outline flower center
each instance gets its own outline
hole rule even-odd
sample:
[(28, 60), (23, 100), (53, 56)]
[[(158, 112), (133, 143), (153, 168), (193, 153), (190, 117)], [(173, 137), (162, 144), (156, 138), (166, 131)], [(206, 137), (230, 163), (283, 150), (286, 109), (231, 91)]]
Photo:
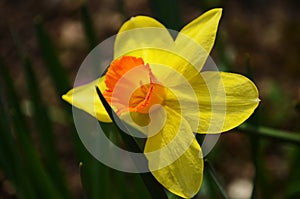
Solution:
[(130, 56), (123, 56), (121, 59), (113, 61), (108, 69), (105, 82), (107, 87), (104, 93), (104, 96), (111, 105), (117, 107), (117, 113), (120, 114), (125, 111), (142, 113), (145, 114), (149, 113), (152, 106), (156, 104), (162, 104), (164, 100), (165, 94), (165, 90), (164, 86), (160, 84), (152, 72), (150, 68), (149, 64), (144, 64), (143, 59)]
[(146, 85), (142, 85), (137, 89), (135, 90), (130, 99), (129, 104), (129, 110), (130, 112), (149, 113), (150, 110), (153, 105), (158, 104), (162, 104), (164, 99), (165, 91), (163, 86), (159, 84), (153, 83)]

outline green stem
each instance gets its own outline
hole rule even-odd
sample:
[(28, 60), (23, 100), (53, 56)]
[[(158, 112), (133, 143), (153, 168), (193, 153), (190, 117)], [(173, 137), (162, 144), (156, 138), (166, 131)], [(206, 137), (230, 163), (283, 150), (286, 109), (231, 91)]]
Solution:
[(214, 182), (218, 189), (222, 197), (222, 198), (227, 199), (228, 199), (228, 197), (222, 185), (221, 184), (221, 183), (218, 178), (216, 172), (209, 161), (206, 158), (205, 163), (205, 168), (212, 180)]
[[(159, 199), (168, 199), (168, 198), (164, 189), (154, 177), (151, 173), (140, 173), (141, 176), (152, 197), (152, 198)], [(138, 145), (133, 138), (126, 133), (121, 130), (122, 129), (127, 129), (126, 125), (121, 128), (117, 125), (115, 126), (117, 126), (121, 136), (127, 147), (131, 150), (139, 153), (143, 153), (142, 152)], [(120, 121), (116, 122), (117, 119), (118, 121), (118, 117), (116, 114), (112, 109), (102, 94), (99, 88), (97, 87), (95, 88), (99, 97), (109, 116), (113, 122), (113, 123), (121, 125), (124, 124)], [(138, 163), (135, 165), (138, 166)]]
[(271, 129), (273, 128), (265, 127), (261, 126), (257, 127), (253, 125), (246, 123), (244, 123), (236, 128), (236, 130), (244, 133), (248, 133), (253, 134), (264, 137), (269, 138), (275, 139), (279, 141), (292, 143), (298, 145), (300, 145), (300, 135), (294, 132), (285, 131), (281, 130)]
[(156, 18), (164, 24), (165, 24), (167, 28), (178, 31), (181, 27), (181, 19), (180, 12), (179, 1), (177, 0), (149, 0), (148, 2), (154, 17)]
[(40, 52), (43, 57), (44, 62), (53, 80), (54, 85), (59, 95), (61, 95), (67, 91), (68, 91), (70, 87), (66, 72), (58, 56), (57, 52), (51, 39), (47, 32), (44, 28), (42, 22), (41, 16), (37, 16), (35, 20), (35, 33), (36, 31), (37, 42), (39, 46)]
[(0, 72), (1, 76), (4, 80), (6, 87), (6, 93), (9, 103), (8, 107), (12, 110), (13, 113), (11, 117), (12, 119), (12, 123), (16, 138), (17, 142), (20, 147), (20, 152), (23, 155), (25, 163), (21, 162), (24, 167), (23, 170), (27, 172), (31, 177), (29, 180), (36, 184), (37, 191), (44, 197), (48, 196), (52, 198), (65, 198), (61, 194), (56, 188), (53, 181), (51, 181), (50, 176), (46, 172), (40, 159), (38, 153), (34, 147), (31, 139), (29, 133), (30, 132), (27, 122), (26, 124), (26, 119), (21, 109), (18, 98), (15, 88), (13, 84), (13, 80), (9, 73), (7, 68), (4, 63), (0, 62)]
[(97, 40), (94, 27), (92, 18), (88, 8), (87, 2), (84, 0), (81, 5), (80, 7), (81, 13), (81, 18), (85, 33), (86, 38), (89, 45), (89, 49), (92, 50), (97, 44)]

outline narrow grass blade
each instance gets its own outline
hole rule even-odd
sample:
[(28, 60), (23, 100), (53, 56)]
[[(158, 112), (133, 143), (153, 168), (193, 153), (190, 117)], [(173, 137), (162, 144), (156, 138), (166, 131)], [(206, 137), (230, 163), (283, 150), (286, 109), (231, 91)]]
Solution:
[(297, 102), (295, 105), (295, 109), (299, 114), (300, 112), (300, 102)]
[[(300, 173), (299, 169), (300, 161), (300, 147), (298, 146), (296, 146), (292, 152), (293, 152), (290, 157), (289, 163), (290, 163), (289, 175), (288, 180), (289, 183), (287, 183), (284, 193), (284, 198), (289, 198), (291, 199), (296, 198), (300, 198), (300, 186), (299, 188), (300, 180)], [(299, 112), (297, 113), (300, 113), (300, 105), (299, 101), (296, 105), (296, 109), (297, 111), (297, 107)], [(300, 132), (300, 123), (298, 123), (297, 125), (297, 129), (298, 135)]]
[(85, 177), (83, 171), (83, 167), (84, 165), (81, 161), (79, 164), (79, 168), (81, 183), (83, 190), (83, 196), (84, 194), (85, 198), (89, 198), (87, 195), (88, 191), (87, 193), (88, 186), (86, 185), (88, 184)]
[[(55, 86), (58, 97), (61, 98), (60, 96), (68, 91), (71, 87), (67, 79), (67, 76), (56, 51), (52, 42), (48, 34), (44, 28), (40, 17), (37, 17), (35, 21), (35, 27), (36, 35), (40, 49), (44, 59), (46, 68), (48, 71), (53, 82)], [(72, 124), (72, 129), (75, 147), (78, 155), (83, 160), (87, 153), (78, 136), (75, 128)], [(70, 106), (66, 106), (66, 102), (64, 108), (67, 113), (67, 116), (71, 122), (72, 109)]]
[(117, 0), (117, 6), (119, 13), (121, 13), (122, 14), (124, 18), (129, 18), (128, 14), (125, 8), (125, 2), (124, 1), (126, 0)]
[(295, 181), (290, 182), (288, 185), (287, 190), (286, 188), (284, 195), (286, 196), (283, 198), (294, 199), (298, 198), (300, 197), (300, 193), (299, 180), (297, 181), (293, 180)]
[(39, 132), (39, 135), (43, 152), (43, 156), (46, 164), (47, 169), (57, 188), (63, 193), (65, 198), (71, 198), (65, 182), (62, 171), (59, 165), (59, 160), (55, 146), (55, 141), (54, 134), (51, 122), (46, 108), (42, 101), (41, 96), (39, 85), (35, 74), (33, 70), (31, 61), (29, 60), (28, 56), (24, 55), (21, 43), (18, 36), (14, 31), (13, 27), (10, 27), (10, 31), (16, 47), (19, 58), (24, 68), (25, 75), (27, 86), (28, 93), (31, 98), (32, 105), (33, 109), (33, 115), (35, 123)]
[[(257, 192), (259, 185), (262, 185), (262, 179), (261, 181), (263, 170), (263, 163), (261, 147), (262, 149), (261, 140), (262, 139), (256, 138), (258, 137), (252, 135), (248, 135), (248, 136), (250, 143), (252, 161), (255, 169), (255, 173), (252, 181), (253, 185), (252, 193), (251, 194), (251, 199), (253, 199), (257, 198)], [(248, 120), (248, 123), (252, 125), (257, 128), (261, 125), (260, 124), (258, 117), (259, 117), (258, 113), (258, 109), (255, 110), (255, 111)], [(253, 77), (251, 68), (250, 63), (250, 57), (247, 53), (246, 58), (246, 76), (253, 81)], [(264, 192), (265, 190), (262, 186), (262, 191)]]
[(87, 2), (88, 1), (84, 1), (86, 0), (82, 1), (80, 8), (81, 13), (81, 17), (82, 23), (84, 27), (85, 33), (86, 38), (89, 45), (89, 49), (92, 50), (97, 44), (96, 34), (95, 31), (92, 18), (90, 13), (88, 9)]
[(35, 21), (35, 27), (36, 35), (40, 51), (43, 57), (48, 70), (50, 74), (53, 79), (53, 82), (56, 88), (57, 92), (61, 95), (67, 91), (70, 88), (67, 76), (61, 62), (60, 61), (58, 57), (57, 53), (51, 40), (48, 34), (45, 30), (42, 24), (42, 21), (40, 17), (37, 17)]
[[(103, 177), (109, 177), (107, 178), (111, 181), (107, 181), (106, 185), (102, 185), (101, 187), (108, 187), (104, 189), (106, 190), (107, 188), (108, 192), (104, 194), (111, 196), (108, 198), (111, 198), (113, 193), (113, 198), (124, 198), (141, 199), (139, 198), (147, 199), (151, 198), (147, 189), (142, 181), (140, 176), (135, 174), (130, 174), (115, 170), (109, 169), (109, 172), (105, 175), (100, 176)], [(105, 123), (99, 122), (104, 132), (109, 139), (110, 141), (116, 145), (123, 143), (121, 136), (119, 135), (117, 127), (112, 123)], [(112, 182), (114, 184), (114, 188), (112, 190), (112, 187), (107, 185), (110, 184), (110, 186)]]
[(142, 180), (140, 175), (137, 175), (133, 174), (133, 182), (135, 185), (135, 189), (133, 190), (135, 194), (135, 198), (138, 199), (142, 198), (145, 199), (149, 199), (151, 198), (151, 194), (150, 196), (148, 189), (147, 191), (147, 188), (143, 182), (143, 180)]
[(14, 148), (14, 143), (10, 129), (11, 129), (10, 125), (9, 124), (9, 117), (7, 111), (6, 104), (4, 104), (4, 100), (2, 96), (4, 96), (4, 91), (3, 93), (1, 86), (0, 89), (0, 118), (1, 116), (0, 125), (0, 129), (1, 129), (0, 133), (1, 137), (0, 142), (0, 167), (4, 170), (6, 175), (14, 182), (17, 182), (17, 177), (13, 174), (16, 169), (17, 164), (16, 164), (19, 157), (17, 153), (15, 146)]
[(214, 183), (211, 179), (208, 170), (204, 169), (203, 178), (203, 180), (200, 191), (197, 195), (192, 198), (193, 199), (198, 199), (203, 197), (204, 198), (215, 199), (219, 199), (219, 196), (218, 191)]
[[(97, 160), (92, 158), (88, 160), (87, 163), (80, 163), (80, 172), (82, 185), (86, 194), (87, 198), (91, 199), (108, 198), (112, 198), (113, 194), (118, 190), (113, 190), (118, 188), (116, 184), (112, 178), (110, 169), (104, 165), (100, 164)], [(111, 183), (114, 183), (114, 189), (110, 188)]]
[[(53, 44), (49, 36), (45, 30), (42, 24), (40, 19), (38, 18), (35, 24), (36, 29), (36, 33), (39, 45), (40, 48), (45, 61), (45, 65), (46, 65), (52, 80), (54, 82), (58, 96), (60, 96), (67, 91), (70, 87), (69, 83), (68, 83), (66, 74), (62, 65), (59, 59)], [(99, 175), (103, 173), (99, 167), (99, 163), (92, 158), (81, 142), (79, 137), (73, 124), (71, 127), (72, 129), (76, 153), (78, 154), (78, 159), (86, 165), (85, 170), (86, 168), (86, 175), (89, 180), (89, 185), (91, 188), (91, 199), (98, 199), (100, 194), (99, 188), (102, 182)], [(64, 107), (69, 116), (73, 115), (72, 114), (72, 109), (66, 106)]]
[(20, 148), (20, 152), (24, 157), (24, 161), (22, 171), (30, 173), (35, 173), (35, 175), (32, 175), (27, 179), (33, 182), (35, 186), (35, 191), (37, 191), (39, 195), (44, 197), (59, 198), (63, 198), (59, 192), (55, 188), (48, 175), (45, 171), (42, 164), (40, 159), (29, 135), (30, 131), (26, 123), (26, 119), (20, 107), (19, 100), (12, 82), (13, 81), (6, 67), (2, 64), (0, 73), (5, 83), (6, 87), (6, 92), (11, 110), (13, 111), (12, 118), (13, 125), (14, 129), (17, 139), (17, 144)]
[(221, 184), (221, 183), (218, 178), (216, 173), (210, 162), (207, 160), (205, 160), (205, 167), (204, 169), (208, 171), (209, 176), (215, 184), (218, 189), (220, 194), (224, 199), (228, 199), (228, 197), (225, 191), (225, 190)]
[(100, 162), (92, 157), (91, 157), (86, 166), (87, 168), (88, 176), (93, 176), (95, 177), (90, 178), (89, 186), (91, 186), (91, 197), (92, 199), (105, 198), (110, 198), (113, 191), (114, 190), (110, 190), (110, 186), (113, 181), (111, 180), (109, 168), (99, 163)]
[[(140, 173), (141, 176), (152, 197), (152, 198), (159, 199), (168, 199), (163, 187), (156, 180), (151, 173)], [(120, 128), (116, 125), (118, 128), (119, 132), (121, 135), (123, 140), (129, 149), (137, 152), (142, 153), (142, 152), (138, 145), (131, 136), (127, 135), (128, 134), (124, 132), (120, 129), (125, 129), (128, 127), (124, 126)], [(118, 117), (114, 111), (112, 110), (110, 106), (105, 99), (100, 90), (97, 86), (96, 90), (99, 97), (102, 103), (110, 117), (112, 121), (116, 124), (116, 120)], [(120, 121), (117, 122), (120, 125), (124, 124)], [(138, 166), (138, 164), (135, 165)]]
[(80, 156), (79, 159), (82, 160), (80, 164), (80, 168), (81, 180), (83, 188), (84, 188), (85, 194), (89, 199), (108, 198), (112, 198), (112, 194), (114, 193), (113, 189), (111, 189), (110, 185), (115, 182), (113, 181), (111, 177), (111, 169), (106, 166), (102, 164), (97, 160), (84, 148), (83, 148), (80, 154), (85, 156)]
[(274, 129), (267, 127), (262, 126), (256, 127), (248, 123), (245, 123), (236, 128), (236, 130), (245, 133), (247, 133), (262, 137), (269, 138), (282, 142), (290, 143), (293, 144), (300, 145), (300, 134), (293, 132), (286, 131)]
[(182, 25), (181, 20), (178, 0), (150, 0), (148, 1), (151, 8), (153, 14), (155, 18), (156, 18), (164, 24), (166, 25), (166, 27), (170, 29), (179, 31)]
[(230, 72), (231, 70), (231, 66), (232, 64), (228, 55), (228, 52), (226, 48), (225, 41), (225, 35), (223, 35), (216, 38), (216, 47), (217, 53), (219, 57), (220, 61), (219, 65), (220, 70), (226, 72)]
[[(1, 102), (0, 103), (0, 127), (1, 131), (0, 132), (1, 136), (0, 143), (0, 168), (2, 168), (6, 176), (15, 187), (18, 198), (23, 199), (31, 198), (36, 199), (37, 198), (32, 187), (32, 184), (28, 183), (29, 176), (23, 170), (21, 167), (22, 163), (22, 160), (17, 150), (16, 144), (14, 141), (13, 135), (11, 131), (10, 120), (7, 107), (2, 97), (0, 97)], [(1, 96), (4, 96), (2, 90), (0, 87), (0, 92)]]
[[(274, 194), (270, 192), (270, 179), (268, 174), (266, 171), (266, 169), (264, 157), (265, 156), (264, 152), (264, 148), (266, 140), (262, 140), (262, 139), (252, 134), (251, 134), (249, 135), (248, 135), (250, 143), (252, 160), (255, 170), (255, 174), (253, 180), (253, 188), (251, 196), (251, 199), (254, 199), (258, 197), (258, 192), (259, 192), (264, 196), (262, 197), (267, 199), (269, 198), (273, 198)], [(259, 125), (257, 124), (258, 120), (257, 118), (258, 118), (257, 114), (254, 114), (253, 117), (249, 118), (248, 122), (253, 124), (253, 128), (259, 129)]]
[(59, 160), (56, 148), (55, 149), (56, 144), (52, 125), (46, 108), (42, 101), (39, 85), (35, 74), (33, 70), (31, 62), (28, 57), (24, 56), (23, 59), (23, 65), (25, 70), (25, 74), (27, 82), (28, 91), (33, 105), (33, 112), (35, 123), (38, 129), (39, 133), (40, 140), (42, 145), (43, 154), (47, 169), (56, 186), (64, 196), (64, 198), (71, 198), (69, 191), (66, 184), (62, 170), (59, 164)]
[(194, 2), (198, 4), (196, 5), (202, 10), (207, 10), (217, 7), (223, 7), (224, 5), (223, 6), (224, 2), (221, 0), (203, 0), (202, 1), (198, 1)]
[(258, 182), (260, 178), (259, 175), (261, 174), (259, 174), (261, 170), (259, 166), (260, 166), (260, 159), (259, 149), (261, 148), (261, 144), (259, 139), (258, 139), (253, 136), (249, 136), (250, 143), (251, 147), (251, 152), (252, 160), (255, 170), (255, 174), (252, 181), (253, 183), (253, 187), (251, 195), (251, 199), (253, 199), (257, 198), (257, 188), (259, 183)]
[(129, 187), (135, 187), (136, 185), (137, 184), (132, 184), (132, 186), (128, 186), (129, 183), (127, 182), (125, 178), (127, 177), (125, 172), (116, 171), (114, 172), (113, 173), (113, 178), (116, 183), (115, 184), (117, 188), (115, 197), (120, 198), (134, 198), (134, 195), (137, 195), (137, 193), (134, 193), (131, 197), (129, 191)]
[[(139, 146), (131, 136), (127, 135), (128, 134), (124, 132), (120, 129), (127, 129), (127, 125), (126, 127), (121, 121), (119, 121), (119, 125), (123, 125), (122, 128), (120, 128), (116, 125), (121, 134), (123, 140), (126, 144), (129, 150), (140, 153), (142, 153), (142, 151)], [(116, 121), (115, 121), (118, 117), (114, 111), (112, 110), (110, 106), (105, 99), (98, 87), (95, 88), (99, 97), (107, 112), (115, 125), (116, 123)]]

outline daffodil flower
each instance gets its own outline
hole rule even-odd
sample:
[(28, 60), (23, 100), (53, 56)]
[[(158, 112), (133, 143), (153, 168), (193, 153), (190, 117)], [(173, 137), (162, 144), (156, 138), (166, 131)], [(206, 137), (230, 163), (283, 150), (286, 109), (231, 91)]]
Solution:
[(203, 134), (213, 134), (227, 131), (241, 124), (253, 113), (259, 102), (257, 88), (250, 80), (241, 75), (217, 71), (203, 70), (204, 65), (213, 46), (220, 18), (222, 13), (222, 9), (212, 9), (185, 26), (175, 37), (161, 23), (152, 18), (144, 16), (133, 17), (122, 25), (116, 38), (114, 49), (114, 58), (105, 75), (94, 81), (71, 90), (62, 98), (74, 106), (87, 112), (102, 122), (112, 122), (96, 93), (95, 86), (98, 86), (106, 99), (122, 120), (140, 130), (148, 137), (143, 150), (149, 162), (149, 169), (156, 179), (169, 191), (184, 198), (190, 198), (197, 194), (202, 183), (203, 173), (203, 159), (200, 145), (196, 140), (193, 132)]

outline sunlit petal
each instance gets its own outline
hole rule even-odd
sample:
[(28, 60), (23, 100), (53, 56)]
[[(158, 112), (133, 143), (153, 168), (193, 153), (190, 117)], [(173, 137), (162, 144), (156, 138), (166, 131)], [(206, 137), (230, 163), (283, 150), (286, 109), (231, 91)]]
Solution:
[[(136, 17), (132, 17), (131, 19), (124, 23), (116, 37), (115, 45), (114, 58), (117, 59), (123, 56), (133, 56), (139, 58), (139, 57), (143, 58), (145, 64), (150, 64), (151, 68), (153, 68), (153, 72), (158, 78), (162, 78), (166, 79), (171, 78), (168, 74), (164, 73), (160, 66), (170, 67), (180, 72), (184, 77), (188, 78), (195, 73), (191, 64), (195, 64), (192, 59), (188, 60), (186, 58), (186, 53), (182, 52), (183, 45), (176, 45), (169, 31), (159, 22), (152, 18), (144, 16), (138, 16)], [(197, 58), (201, 58), (201, 48), (194, 47), (194, 49), (198, 49), (197, 53), (191, 53), (192, 55), (197, 54)], [(196, 42), (191, 42), (195, 44), (193, 45), (199, 46)], [(151, 67), (154, 65), (159, 67)], [(191, 39), (188, 40), (192, 41)], [(206, 57), (206, 51), (205, 54)]]
[(106, 88), (105, 83), (104, 84), (105, 77), (102, 77), (98, 79), (87, 84), (80, 86), (74, 88), (64, 95), (62, 97), (63, 99), (71, 104), (76, 107), (86, 112), (103, 122), (111, 122), (111, 120), (100, 100), (100, 99), (96, 92), (96, 86), (98, 86), (103, 93)]
[(162, 185), (175, 194), (185, 198), (191, 198), (198, 192), (202, 183), (203, 173), (203, 162), (201, 150), (188, 123), (180, 114), (168, 107), (165, 107), (166, 114), (167, 116), (165, 125), (159, 133), (147, 139), (144, 151), (149, 161), (149, 168), (154, 176)]
[(120, 57), (125, 55), (129, 55), (137, 57), (142, 57), (145, 63), (155, 63), (160, 56), (159, 56), (150, 50), (154, 49), (159, 50), (164, 50), (170, 46), (174, 43), (172, 38), (170, 34), (166, 28), (162, 24), (156, 20), (150, 17), (144, 16), (136, 16), (138, 17), (133, 17), (124, 23), (120, 29), (116, 37), (115, 45), (114, 49), (114, 58), (116, 59)]
[[(218, 72), (204, 72), (190, 80), (191, 83), (197, 98), (193, 97), (193, 95), (189, 95), (184, 90), (176, 91), (183, 93), (181, 99), (181, 104), (179, 104), (178, 99), (173, 95), (169, 93), (168, 94), (165, 100), (166, 105), (170, 106), (178, 112), (183, 112), (185, 118), (190, 122), (200, 119), (198, 128), (193, 128), (193, 132), (204, 133), (218, 133), (227, 131), (241, 124), (251, 115), (258, 105), (259, 102), (257, 89), (253, 82), (244, 76), (232, 73)], [(198, 102), (198, 107), (190, 106), (185, 106), (188, 104), (195, 103), (196, 99)]]
[(176, 46), (180, 47), (180, 51), (183, 56), (184, 57), (189, 60), (193, 60), (193, 65), (200, 71), (206, 60), (206, 58), (209, 54), (214, 44), (219, 22), (222, 14), (222, 9), (213, 9), (206, 12), (185, 26), (180, 32), (176, 40)]

